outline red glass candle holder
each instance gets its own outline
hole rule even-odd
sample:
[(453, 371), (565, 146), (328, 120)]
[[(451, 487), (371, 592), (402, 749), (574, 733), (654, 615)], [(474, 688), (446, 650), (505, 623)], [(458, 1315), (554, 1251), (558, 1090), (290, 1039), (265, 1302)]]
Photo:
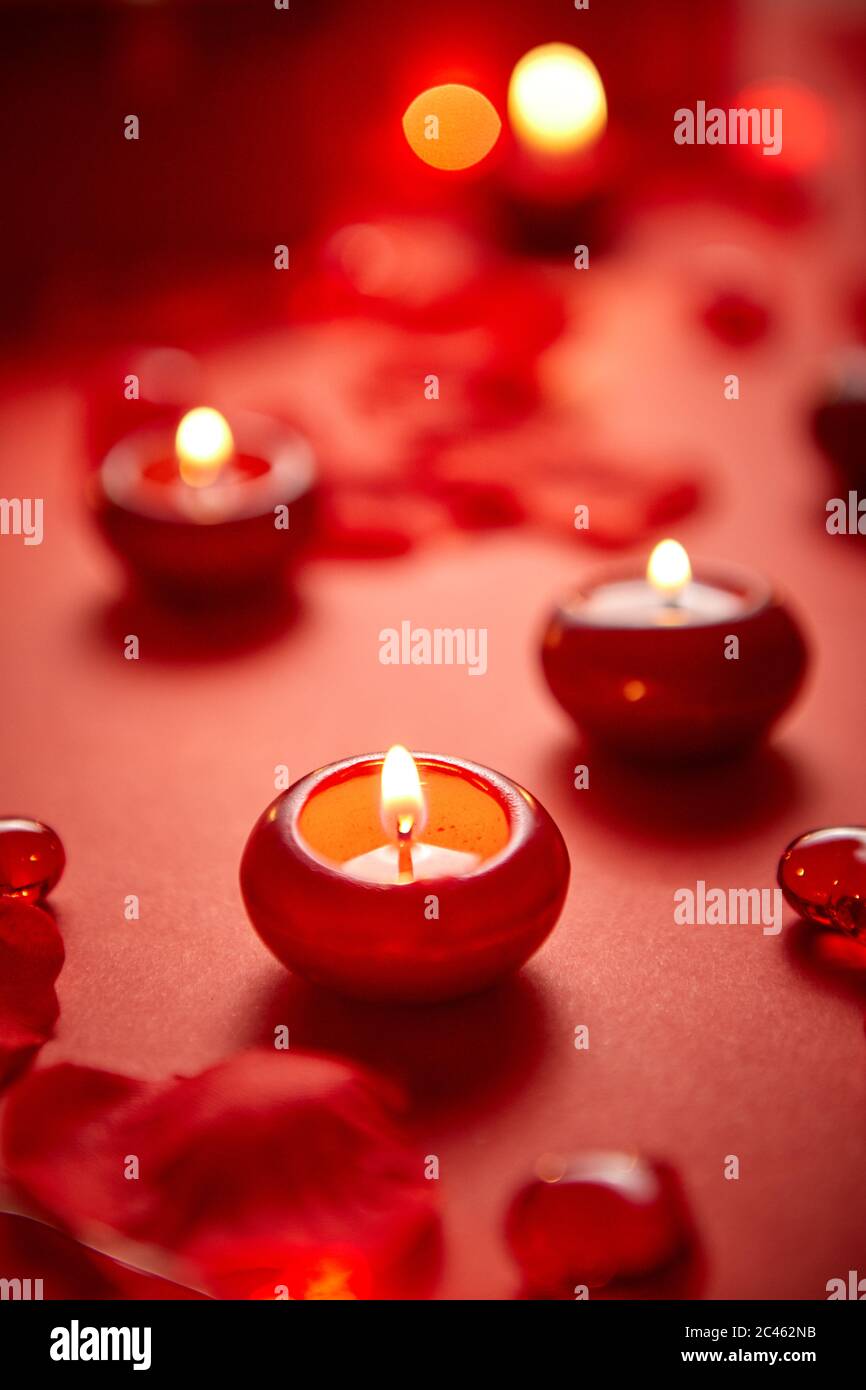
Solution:
[[(302, 436), (263, 416), (243, 415), (231, 417), (236, 454), (207, 487), (192, 487), (183, 481), (175, 454), (173, 431), (164, 429), (145, 430), (123, 439), (111, 449), (91, 481), (90, 499), (100, 531), (134, 578), (146, 588), (164, 596), (206, 600), (255, 592), (281, 584), (312, 532), (316, 505), (314, 460), (310, 446)], [(277, 526), (277, 507), (288, 508), (288, 525)]]
[[(254, 826), (241, 859), (240, 880), (245, 907), (259, 936), (282, 963), (311, 981), (350, 996), (378, 1001), (435, 1002), (474, 993), (520, 967), (547, 937), (560, 915), (568, 885), (569, 859), (563, 838), (549, 814), (528, 792), (497, 772), (464, 760), (415, 754), (429, 811), (423, 837), (433, 859), (444, 851), (446, 867), (430, 877), (417, 876), (411, 881), (372, 882), (356, 877), (351, 865), (378, 855), (388, 840), (380, 822), (378, 795), (384, 754), (351, 758), (307, 775), (275, 800)], [(448, 854), (457, 854), (458, 870), (448, 872)], [(465, 868), (463, 856), (479, 861)]]
[(582, 587), (552, 614), (543, 637), (542, 662), (548, 685), (558, 701), (590, 740), (633, 757), (681, 759), (739, 753), (758, 742), (795, 698), (805, 673), (807, 652), (797, 621), (762, 578), (730, 570), (718, 571), (700, 566), (693, 576), (699, 587), (719, 600), (697, 608), (659, 603), (659, 615), (649, 607), (618, 615), (614, 621), (593, 610), (592, 598), (610, 585), (641, 585), (636, 571)]

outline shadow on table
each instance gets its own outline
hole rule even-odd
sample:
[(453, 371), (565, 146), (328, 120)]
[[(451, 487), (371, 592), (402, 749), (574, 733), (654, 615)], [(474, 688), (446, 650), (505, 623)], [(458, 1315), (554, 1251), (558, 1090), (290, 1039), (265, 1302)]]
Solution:
[[(590, 1288), (588, 1297), (592, 1301), (668, 1301), (695, 1300), (703, 1297), (708, 1275), (708, 1264), (705, 1252), (695, 1231), (690, 1247), (683, 1254), (667, 1267), (643, 1278), (631, 1280), (613, 1280), (608, 1284)], [(523, 1287), (516, 1295), (519, 1301), (575, 1301), (575, 1285), (582, 1282), (578, 1274), (560, 1291), (544, 1295)]]
[(291, 592), (274, 596), (200, 604), (161, 603), (146, 594), (131, 589), (96, 612), (95, 625), (98, 640), (114, 652), (122, 652), (128, 635), (135, 634), (148, 658), (173, 666), (187, 666), (235, 660), (279, 641), (299, 626), (305, 616), (301, 601)]
[[(595, 747), (573, 743), (550, 753), (551, 774), (560, 784), (566, 776), (576, 816), (586, 815), (620, 834), (642, 842), (692, 844), (744, 839), (750, 832), (772, 825), (777, 819), (789, 818), (803, 800), (806, 780), (803, 771), (783, 750), (765, 747), (741, 758), (687, 765), (645, 764), (622, 761)], [(583, 765), (589, 768), (589, 787), (585, 790), (573, 790), (574, 768)]]
[(473, 1117), (502, 1105), (528, 1083), (542, 1057), (550, 1027), (546, 1002), (531, 978), (524, 974), (475, 996), (448, 1004), (401, 1006), (373, 1004), (344, 999), (292, 976), (280, 983), (263, 1005), (260, 1041), (272, 1044), (276, 1025), (288, 1025), (292, 1047), (332, 1053), (370, 1067), (397, 1081), (409, 1096), (409, 1121), (456, 1123), (469, 1111)]
[(866, 940), (857, 939), (842, 932), (824, 928), (804, 919), (798, 919), (785, 929), (784, 938), (789, 955), (797, 969), (811, 981), (816, 981), (832, 991), (838, 998), (854, 1002), (862, 1009), (866, 1008)]

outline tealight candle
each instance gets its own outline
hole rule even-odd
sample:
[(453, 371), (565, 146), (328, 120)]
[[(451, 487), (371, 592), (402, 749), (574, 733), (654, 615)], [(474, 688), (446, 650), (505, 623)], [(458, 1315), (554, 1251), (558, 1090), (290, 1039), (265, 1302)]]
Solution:
[(109, 451), (95, 476), (91, 499), (102, 533), (133, 575), (148, 587), (174, 596), (214, 598), (278, 584), (311, 532), (315, 501), (315, 472), (311, 448), (302, 436), (271, 420), (256, 415), (239, 415), (231, 425), (218, 411), (201, 406), (185, 414), (173, 434), (157, 427), (124, 438)]
[[(555, 245), (560, 253), (577, 239), (586, 242), (589, 233), (588, 200), (596, 198), (613, 174), (614, 151), (609, 140), (603, 140), (608, 120), (607, 98), (600, 73), (588, 55), (568, 43), (546, 43), (529, 51), (517, 62), (510, 77), (507, 104), (514, 145), (504, 176), (505, 201), (525, 236), (537, 243)], [(593, 245), (598, 241), (593, 224)]]
[(532, 49), (519, 60), (511, 74), (508, 93), (508, 114), (514, 133), (521, 145), (539, 159), (549, 161), (566, 160), (582, 155), (593, 146), (604, 131), (607, 121), (607, 100), (599, 72), (590, 58), (578, 49), (563, 43), (549, 43)]
[(465, 760), (410, 753), (398, 745), (387, 754), (355, 757), (311, 773), (277, 798), (254, 826), (241, 859), (240, 882), (247, 913), (263, 941), (284, 964), (309, 980), (350, 996), (381, 1001), (430, 1002), (454, 998), (480, 990), (521, 966), (549, 934), (561, 913), (569, 877), (569, 860), (563, 838), (549, 815), (530, 793), (497, 772)]
[(687, 553), (676, 541), (664, 540), (652, 552), (644, 579), (635, 573), (611, 577), (583, 587), (553, 613), (545, 632), (542, 654), (543, 670), (553, 694), (589, 738), (634, 756), (684, 758), (740, 751), (757, 742), (792, 702), (802, 682), (806, 664), (806, 647), (794, 618), (760, 576), (702, 566), (693, 574)]

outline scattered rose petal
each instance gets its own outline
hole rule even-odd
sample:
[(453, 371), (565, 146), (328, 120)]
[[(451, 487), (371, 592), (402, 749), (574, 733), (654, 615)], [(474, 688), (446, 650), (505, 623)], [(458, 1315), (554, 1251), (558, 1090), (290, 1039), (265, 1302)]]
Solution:
[(0, 1087), (8, 1083), (24, 1069), (41, 1046), (51, 1037), (60, 1010), (53, 985), (65, 960), (62, 939), (51, 915), (39, 907), (19, 901), (2, 901), (0, 905)]
[(201, 1299), (206, 1296), (167, 1280), (138, 1270), (80, 1244), (70, 1236), (38, 1221), (16, 1214), (0, 1213), (0, 1279), (20, 1282), (20, 1292), (16, 1290), (11, 1296), (50, 1300)]
[[(241, 1054), (193, 1078), (154, 1083), (67, 1064), (41, 1071), (25, 1079), (10, 1095), (4, 1126), (5, 1158), (11, 1177), (29, 1197), (81, 1235), (96, 1225), (167, 1251), (203, 1271), (208, 1289), (224, 1296), (401, 1298), (429, 1290), (436, 1265), (439, 1225), (422, 1174), (423, 1156), (409, 1153), (392, 1131), (392, 1096), (378, 1080), (334, 1059), (261, 1050)], [(130, 1181), (124, 1174), (130, 1155), (137, 1156), (139, 1177)]]
[[(521, 516), (527, 524), (553, 531), (564, 539), (606, 548), (618, 548), (645, 541), (657, 528), (668, 526), (693, 512), (700, 502), (700, 483), (692, 460), (612, 457), (590, 451), (581, 443), (579, 427), (569, 417), (539, 416), (520, 427), (457, 439), (438, 456), (430, 485), (441, 489), (491, 485), (512, 490), (514, 518)], [(588, 508), (589, 526), (575, 528), (575, 507), (580, 504)]]

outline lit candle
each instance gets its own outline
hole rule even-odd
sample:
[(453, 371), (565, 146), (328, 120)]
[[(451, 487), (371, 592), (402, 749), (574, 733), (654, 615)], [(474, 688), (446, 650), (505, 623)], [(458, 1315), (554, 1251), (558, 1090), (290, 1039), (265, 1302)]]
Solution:
[(482, 862), (479, 854), (438, 844), (425, 844), (420, 838), (427, 821), (427, 810), (416, 763), (410, 753), (402, 745), (394, 745), (386, 756), (381, 771), (381, 821), (389, 843), (348, 859), (343, 866), (345, 872), (356, 878), (372, 883), (400, 883), (464, 873)]
[(607, 123), (607, 100), (599, 72), (589, 57), (578, 49), (564, 43), (549, 43), (531, 50), (518, 61), (511, 75), (508, 93), (508, 113), (513, 130), (520, 144), (533, 155), (548, 159), (571, 158), (588, 150), (601, 136)]
[(179, 477), (192, 488), (204, 487), (214, 482), (227, 462), (234, 457), (235, 448), (233, 435), (227, 420), (217, 411), (209, 407), (198, 407), (184, 414), (174, 435)]
[(94, 478), (91, 500), (102, 533), (136, 579), (161, 594), (176, 597), (215, 599), (278, 586), (312, 530), (315, 504), (315, 473), (311, 449), (302, 436), (262, 416), (238, 415), (233, 426), (212, 407), (198, 407), (186, 413), (173, 432), (161, 426), (125, 437), (110, 450)]
[(757, 742), (794, 699), (805, 671), (806, 653), (800, 630), (789, 611), (759, 576), (702, 566), (694, 573), (684, 547), (671, 539), (660, 542), (650, 556), (645, 576), (624, 573), (585, 586), (555, 610), (547, 626), (542, 651), (543, 669), (552, 692), (588, 738), (636, 756), (687, 757), (734, 752)]
[(497, 772), (466, 761), (410, 752), (398, 745), (387, 754), (353, 758), (310, 774), (280, 796), (259, 819), (250, 836), (241, 862), (240, 885), (249, 917), (264, 942), (283, 963), (312, 981), (356, 997), (409, 1002), (449, 999), (477, 991), (521, 966), (552, 930), (564, 902), (570, 868), (564, 841), (550, 816), (528, 792)]
[(561, 253), (578, 240), (598, 248), (604, 230), (598, 219), (602, 195), (615, 177), (616, 146), (606, 136), (608, 108), (604, 85), (594, 62), (580, 50), (565, 43), (548, 43), (530, 50), (517, 63), (511, 75), (508, 92), (508, 118), (514, 141), (511, 159), (503, 170), (501, 187), (505, 205), (523, 241), (534, 249), (555, 249)]

